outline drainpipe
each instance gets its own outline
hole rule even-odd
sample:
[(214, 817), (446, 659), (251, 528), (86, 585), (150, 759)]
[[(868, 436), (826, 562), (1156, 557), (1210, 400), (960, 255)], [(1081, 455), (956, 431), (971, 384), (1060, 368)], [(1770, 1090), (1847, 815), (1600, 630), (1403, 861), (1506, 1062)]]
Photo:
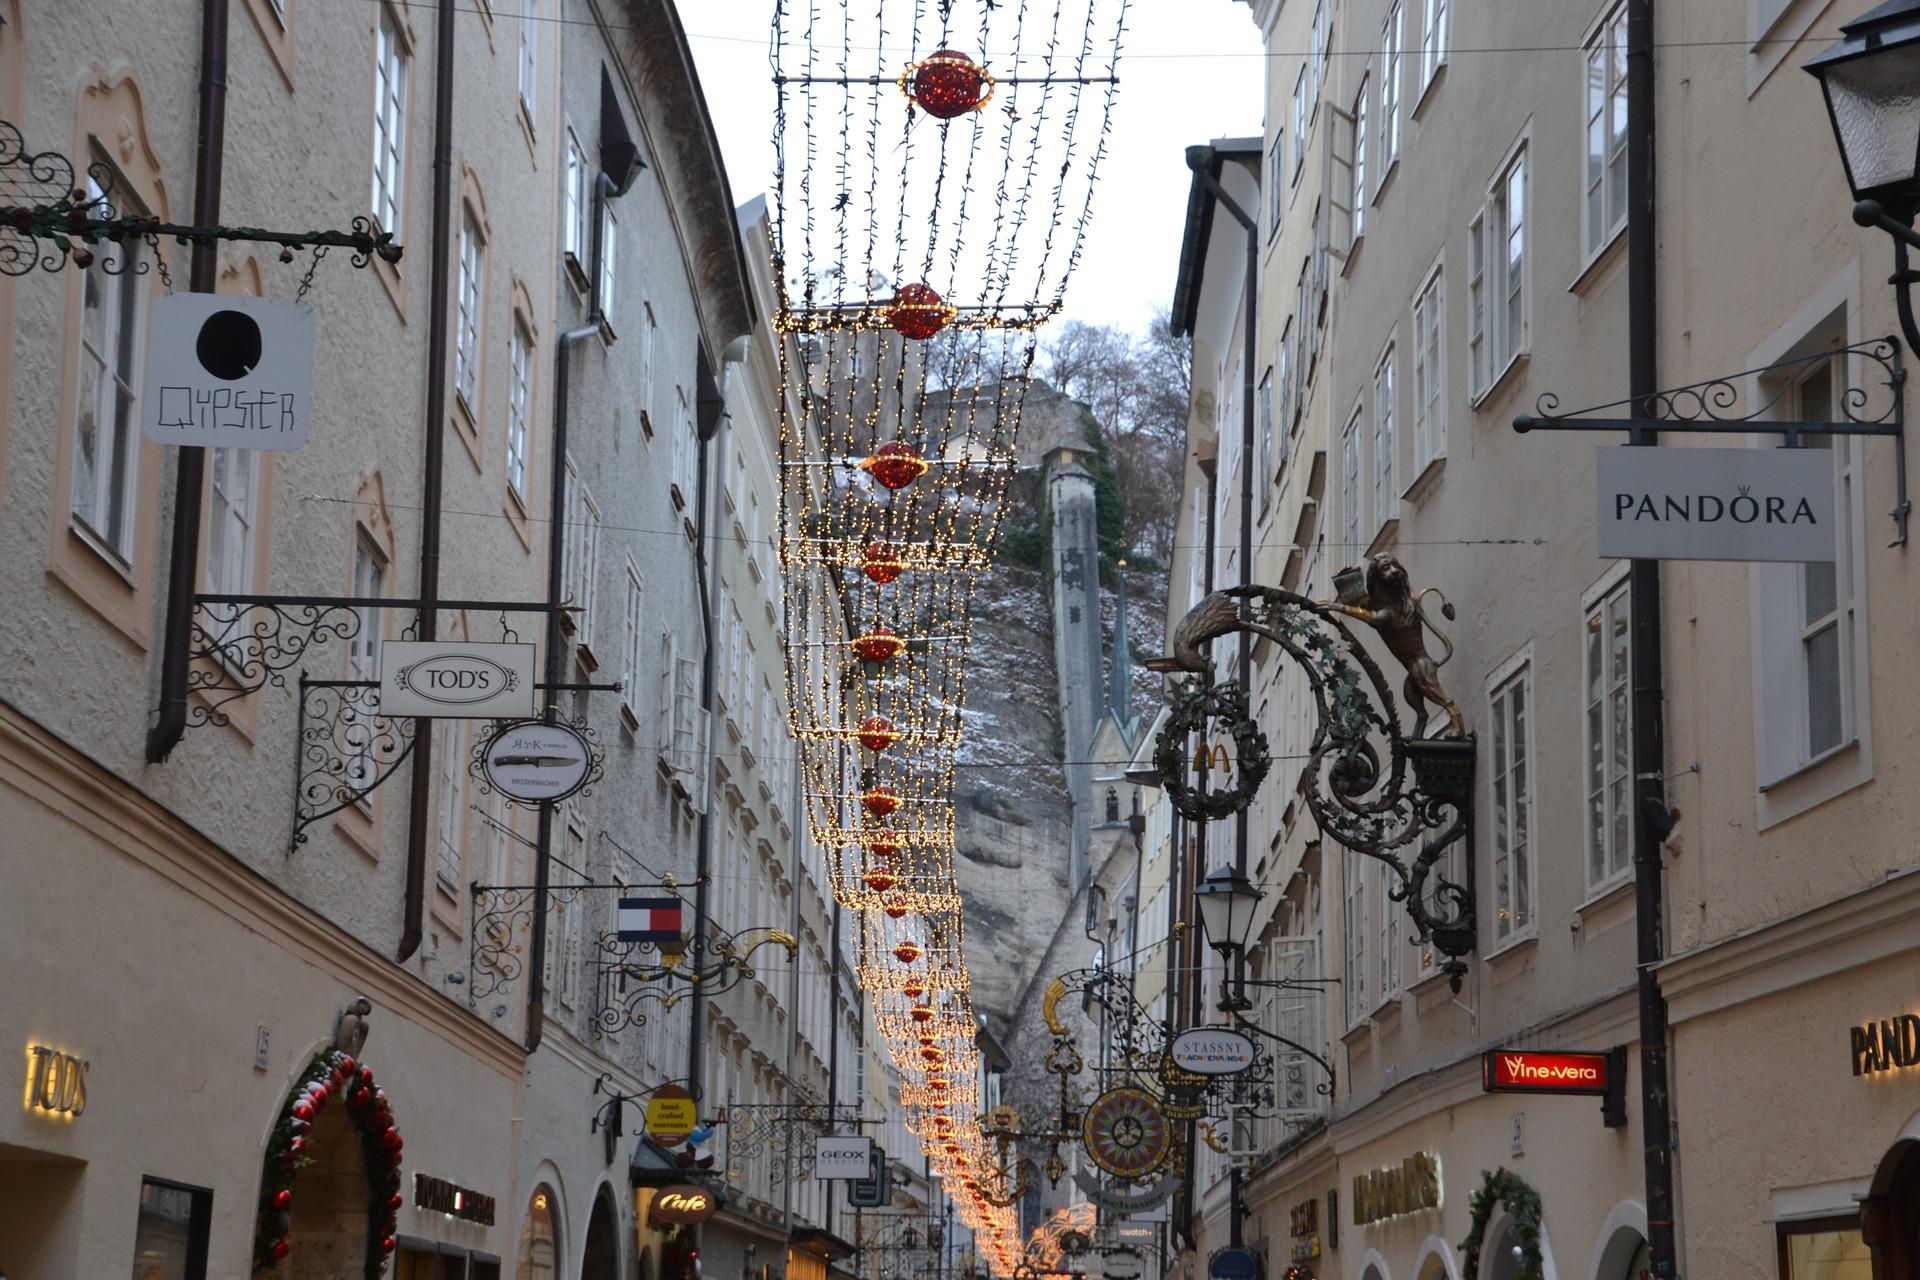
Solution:
[[(1650, 1262), (1655, 1280), (1673, 1280), (1677, 1275), (1673, 1177), (1673, 1125), (1667, 1056), (1668, 1010), (1654, 971), (1665, 953), (1662, 846), (1675, 821), (1665, 804), (1661, 600), (1659, 563), (1637, 558), (1630, 566), (1632, 709), (1631, 757), (1636, 801), (1633, 816), (1643, 1136)], [(1654, 419), (1653, 397), (1658, 385), (1656, 175), (1655, 123), (1654, 0), (1627, 0), (1629, 361), (1633, 419)], [(1659, 433), (1650, 427), (1632, 431), (1631, 445), (1657, 446)]]
[[(617, 185), (603, 172), (595, 177), (592, 206), (593, 222), (588, 324), (560, 334), (556, 344), (552, 444), (550, 467), (546, 616), (544, 642), (544, 681), (550, 686), (560, 684), (564, 675), (565, 644), (561, 624), (566, 522), (566, 463), (568, 440), (571, 359), (574, 346), (602, 332), (601, 261), (604, 219), (601, 215), (608, 200), (625, 194), (640, 171), (636, 165)], [(539, 807), (536, 840), (535, 900), (531, 942), (526, 1049), (529, 1054), (538, 1049), (544, 1030), (544, 975), (547, 938), (547, 909), (555, 805), (545, 802)], [(559, 691), (549, 688), (544, 716), (550, 721), (557, 719)]]
[[(431, 603), (439, 596), (441, 521), (447, 383), (453, 170), (452, 141), (455, 46), (455, 0), (440, 0), (436, 35), (435, 108), (427, 381), (419, 587), (420, 599)], [(395, 961), (405, 961), (415, 953), (422, 941), (434, 747), (434, 720), (416, 719), (411, 772), (403, 930)], [(437, 611), (429, 605), (419, 615), (419, 640), (437, 639)]]
[[(146, 757), (150, 764), (164, 761), (183, 736), (187, 717), (187, 688), (194, 594), (197, 587), (202, 498), (206, 474), (206, 449), (199, 446), (183, 446), (178, 449), (161, 675), (161, 698), (157, 719), (148, 735)], [(229, 0), (203, 0), (194, 223), (203, 227), (218, 224), (223, 173)], [(190, 259), (190, 292), (216, 292), (218, 251), (215, 242), (194, 242)]]

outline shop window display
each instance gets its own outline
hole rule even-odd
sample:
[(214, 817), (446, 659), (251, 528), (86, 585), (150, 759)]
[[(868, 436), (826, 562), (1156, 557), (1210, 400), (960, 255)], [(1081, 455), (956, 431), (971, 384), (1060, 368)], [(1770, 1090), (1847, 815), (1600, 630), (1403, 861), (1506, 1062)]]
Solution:
[(211, 1192), (143, 1177), (140, 1194), (131, 1280), (204, 1280), (206, 1272), (212, 1196)]
[(1780, 1248), (1780, 1280), (1873, 1280), (1872, 1262), (1856, 1218), (1837, 1218), (1782, 1225), (1779, 1230)]

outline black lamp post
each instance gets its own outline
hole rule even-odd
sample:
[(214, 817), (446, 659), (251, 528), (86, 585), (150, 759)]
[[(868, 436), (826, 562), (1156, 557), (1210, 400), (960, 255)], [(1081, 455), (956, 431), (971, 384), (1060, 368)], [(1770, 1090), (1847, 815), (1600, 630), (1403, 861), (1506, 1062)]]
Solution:
[(1220, 954), (1228, 969), (1228, 976), (1223, 978), (1219, 1008), (1224, 1011), (1240, 1011), (1251, 1007), (1244, 990), (1246, 941), (1257, 905), (1265, 895), (1234, 867), (1227, 865), (1215, 869), (1194, 889), (1195, 898), (1208, 944)]
[(1913, 223), (1920, 210), (1920, 62), (1920, 0), (1890, 0), (1842, 26), (1843, 38), (1804, 66), (1821, 84), (1831, 122), (1855, 200), (1854, 218), (1861, 226), (1879, 227), (1895, 239), (1896, 270), (1889, 282), (1896, 286), (1899, 316), (1909, 347), (1920, 351), (1920, 328), (1915, 322), (1910, 289), (1920, 278), (1909, 266), (1908, 249), (1920, 245)]

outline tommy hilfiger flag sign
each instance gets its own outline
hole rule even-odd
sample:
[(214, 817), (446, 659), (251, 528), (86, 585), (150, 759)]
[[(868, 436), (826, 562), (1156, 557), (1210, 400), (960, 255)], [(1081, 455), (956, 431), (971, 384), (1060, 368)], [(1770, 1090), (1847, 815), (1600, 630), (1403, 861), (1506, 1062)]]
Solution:
[(677, 897), (653, 898), (623, 898), (618, 901), (617, 935), (618, 941), (661, 943), (680, 940), (682, 903)]

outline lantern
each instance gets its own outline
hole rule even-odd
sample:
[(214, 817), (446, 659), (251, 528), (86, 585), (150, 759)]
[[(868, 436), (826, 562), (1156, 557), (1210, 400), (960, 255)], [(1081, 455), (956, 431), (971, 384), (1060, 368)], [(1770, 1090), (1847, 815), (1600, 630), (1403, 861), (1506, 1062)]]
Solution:
[(888, 311), (888, 321), (895, 331), (911, 340), (924, 340), (935, 336), (957, 318), (957, 309), (946, 303), (938, 292), (925, 283), (912, 283), (899, 289)]
[(939, 49), (924, 60), (909, 67), (901, 78), (901, 88), (915, 105), (936, 119), (950, 120), (977, 110), (992, 97), (992, 77), (964, 53), (949, 49)]
[(883, 585), (891, 583), (898, 579), (906, 566), (899, 549), (885, 542), (873, 542), (866, 547), (863, 554), (863, 570), (870, 580)]
[(928, 470), (928, 464), (912, 446), (903, 441), (896, 440), (881, 447), (861, 464), (879, 483), (888, 489), (897, 491), (910, 485)]
[(851, 645), (853, 652), (862, 662), (878, 664), (888, 662), (905, 648), (905, 642), (886, 627), (877, 627), (855, 638)]
[(870, 751), (881, 752), (899, 741), (902, 735), (897, 731), (891, 721), (881, 716), (872, 716), (865, 719), (860, 725), (857, 735), (858, 741)]

